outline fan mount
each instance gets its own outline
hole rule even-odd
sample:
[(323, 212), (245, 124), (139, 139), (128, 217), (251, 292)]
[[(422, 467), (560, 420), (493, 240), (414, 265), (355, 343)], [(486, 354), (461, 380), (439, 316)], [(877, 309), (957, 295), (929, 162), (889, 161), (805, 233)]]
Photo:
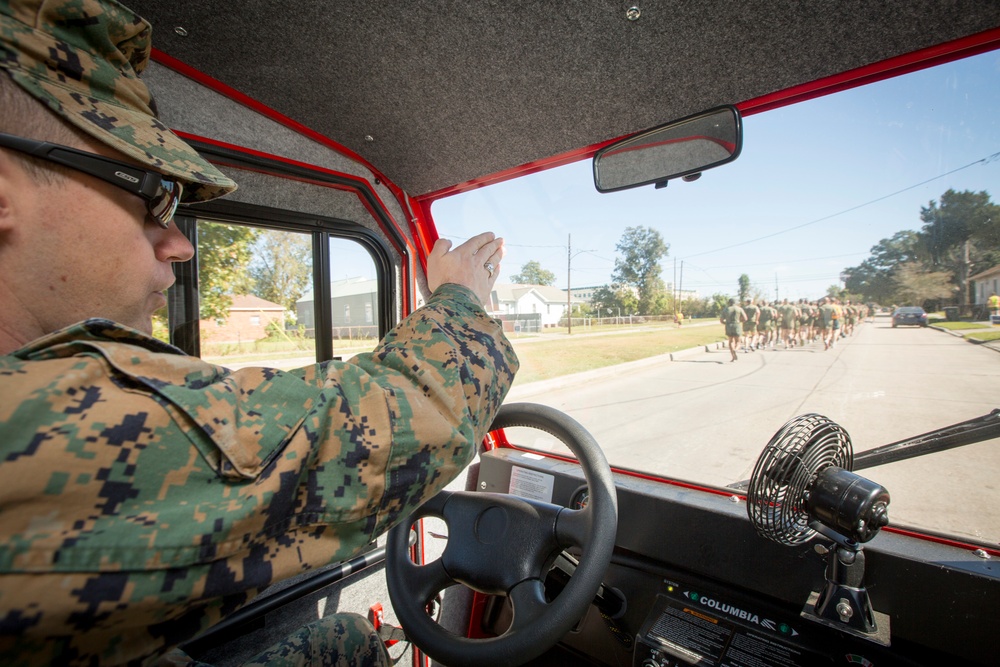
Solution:
[(822, 415), (808, 414), (791, 419), (770, 440), (755, 465), (748, 487), (747, 512), (757, 532), (771, 540), (790, 547), (804, 544), (820, 533), (836, 543), (836, 548), (827, 551), (826, 585), (806, 603), (803, 615), (814, 620), (883, 644), (888, 644), (888, 620), (884, 622), (880, 633), (863, 581), (865, 565), (861, 544), (870, 540), (888, 523), (889, 494), (883, 487), (852, 472), (853, 450), (850, 437), (842, 427)]

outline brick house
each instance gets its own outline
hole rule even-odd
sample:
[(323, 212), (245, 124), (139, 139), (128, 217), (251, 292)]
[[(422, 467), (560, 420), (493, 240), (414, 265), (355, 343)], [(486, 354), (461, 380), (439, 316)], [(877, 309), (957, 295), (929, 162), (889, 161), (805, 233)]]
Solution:
[(285, 311), (284, 307), (253, 295), (237, 295), (232, 297), (232, 304), (229, 309), (227, 318), (223, 320), (201, 320), (200, 324), (202, 339), (215, 343), (227, 343), (250, 342), (267, 337), (266, 326), (273, 321), (284, 327)]

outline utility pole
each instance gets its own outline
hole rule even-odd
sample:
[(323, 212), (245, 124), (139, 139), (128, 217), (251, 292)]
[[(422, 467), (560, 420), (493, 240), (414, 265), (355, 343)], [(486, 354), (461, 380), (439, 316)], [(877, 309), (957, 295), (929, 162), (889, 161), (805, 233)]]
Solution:
[[(683, 268), (684, 262), (682, 259), (680, 267), (680, 273), (678, 293), (678, 298), (683, 290)], [(675, 311), (677, 310), (675, 307)], [(676, 298), (675, 301), (676, 303)]]
[[(571, 299), (572, 299), (571, 280), (571, 262), (574, 255), (571, 246), (571, 234), (567, 234), (567, 239), (567, 317), (568, 333), (572, 334)], [(586, 252), (593, 252), (591, 249), (579, 250), (576, 254), (580, 254)]]
[(571, 261), (572, 257), (571, 244), (571, 234), (568, 234), (567, 243), (567, 310), (566, 312), (567, 316), (568, 334), (572, 334), (571, 292)]
[(778, 281), (778, 277), (776, 272), (775, 274), (775, 299), (776, 301), (780, 301), (779, 294)]
[(672, 296), (672, 309), (674, 318), (676, 321), (677, 309), (677, 297), (678, 293), (677, 284), (677, 260), (674, 256), (673, 269)]

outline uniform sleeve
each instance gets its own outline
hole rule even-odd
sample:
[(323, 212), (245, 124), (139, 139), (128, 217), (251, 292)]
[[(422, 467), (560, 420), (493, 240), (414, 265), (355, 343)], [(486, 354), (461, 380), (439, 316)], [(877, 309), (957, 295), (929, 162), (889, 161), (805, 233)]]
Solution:
[(292, 373), (252, 368), (212, 377), (186, 375), (185, 384), (163, 383), (157, 389), (189, 438), (219, 476), (236, 484), (244, 503), (262, 508), (234, 520), (220, 544), (230, 544), (274, 537), (291, 526), (321, 524), (332, 528), (333, 549), (327, 558), (342, 559), (354, 553), (444, 487), (470, 462), (512, 383), (517, 366), (516, 356), (497, 322), (487, 316), (470, 291), (457, 285), (444, 285), (423, 306), (401, 322), (372, 353), (355, 357), (350, 363), (330, 362)]
[(0, 367), (6, 399), (0, 407), (0, 617), (0, 663), (17, 656), (40, 664), (67, 660), (122, 663), (161, 652), (213, 624), (277, 580), (350, 557), (453, 479), (472, 459), (513, 380), (518, 360), (501, 330), (463, 286), (444, 285), (423, 306), (401, 322), (373, 352), (348, 362), (331, 362), (288, 373), (265, 368), (228, 371), (200, 360), (124, 342), (127, 337), (109, 329), (53, 344)]
[(418, 311), (390, 333), (374, 353), (355, 358), (354, 362), (385, 394), (391, 431), (393, 455), (386, 474), (386, 490), (379, 508), (380, 530), (435, 494), (456, 476), (473, 458), (511, 385), (518, 365), (517, 359), (498, 322), (489, 317), (468, 289), (450, 284), (439, 288), (426, 307)]

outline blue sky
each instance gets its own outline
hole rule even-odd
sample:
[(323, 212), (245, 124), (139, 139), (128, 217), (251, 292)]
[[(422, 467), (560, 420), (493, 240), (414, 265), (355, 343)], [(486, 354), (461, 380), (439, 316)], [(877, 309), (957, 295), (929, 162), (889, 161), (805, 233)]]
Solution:
[(921, 228), (920, 209), (949, 189), (985, 190), (1000, 204), (1000, 51), (986, 54), (744, 119), (744, 150), (737, 161), (708, 172), (692, 184), (674, 181), (666, 189), (645, 188), (603, 195), (594, 191), (589, 160), (457, 195), (435, 203), (432, 212), (441, 234), (457, 241), (489, 229), (505, 237), (509, 248), (499, 281), (506, 282), (530, 259), (556, 274), (556, 285), (565, 288), (567, 281), (567, 236), (571, 234), (573, 287), (609, 283), (616, 256), (615, 247), (626, 227), (640, 225), (658, 229), (671, 249), (662, 263), (664, 281), (670, 283), (683, 261), (683, 287), (707, 296), (716, 293), (735, 294), (740, 274), (746, 273), (757, 290), (785, 298), (817, 298), (838, 281), (842, 269), (864, 261), (873, 245), (901, 230)]

